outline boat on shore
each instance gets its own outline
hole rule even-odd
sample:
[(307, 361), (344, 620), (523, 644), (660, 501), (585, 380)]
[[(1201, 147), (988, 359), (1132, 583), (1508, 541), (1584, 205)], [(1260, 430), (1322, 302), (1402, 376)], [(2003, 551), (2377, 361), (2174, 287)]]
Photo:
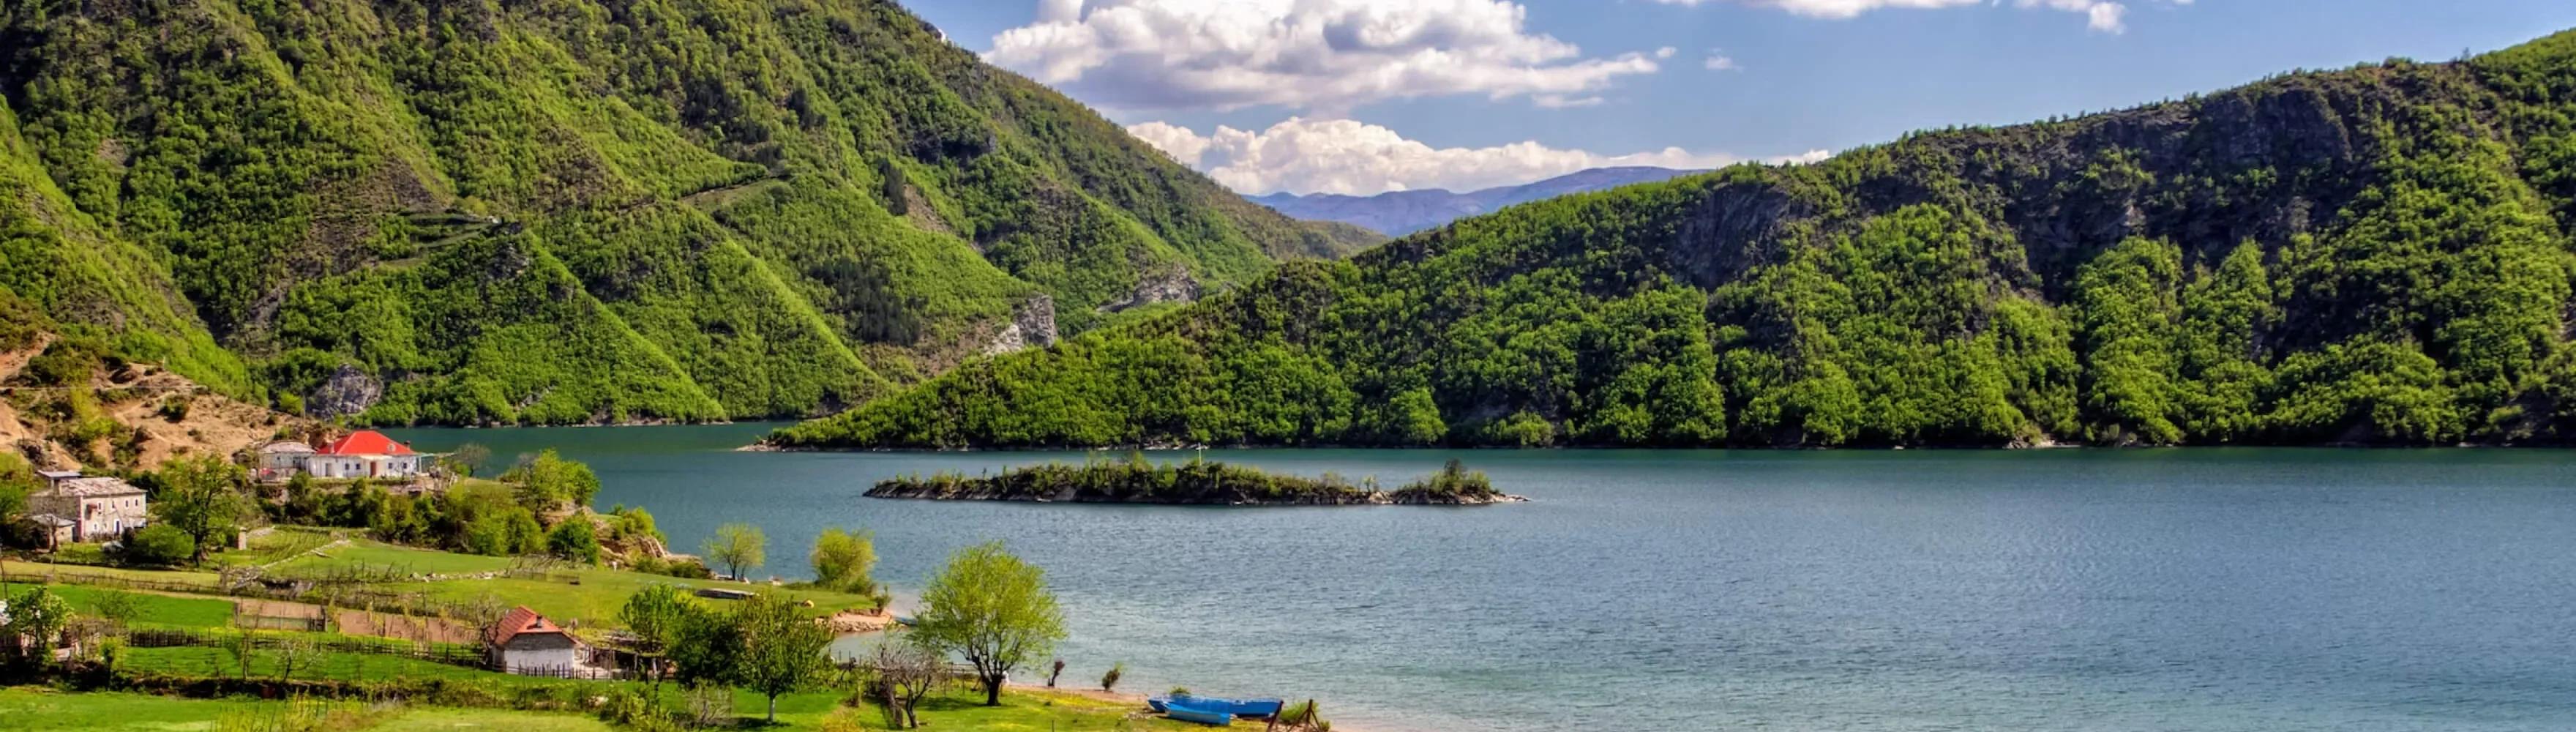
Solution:
[(1174, 708), (1184, 708), (1202, 711), (1222, 712), (1228, 715), (1251, 718), (1265, 718), (1277, 716), (1284, 707), (1284, 700), (1276, 698), (1250, 699), (1236, 699), (1187, 695), (1153, 696), (1146, 701), (1153, 711), (1167, 713)]

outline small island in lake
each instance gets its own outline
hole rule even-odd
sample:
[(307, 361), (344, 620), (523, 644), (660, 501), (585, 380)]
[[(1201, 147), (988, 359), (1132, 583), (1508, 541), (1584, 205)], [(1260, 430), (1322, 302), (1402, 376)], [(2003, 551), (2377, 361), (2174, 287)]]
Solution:
[(1484, 505), (1527, 500), (1496, 491), (1483, 473), (1467, 470), (1453, 459), (1439, 472), (1389, 491), (1378, 488), (1372, 478), (1356, 484), (1330, 474), (1320, 478), (1270, 474), (1254, 468), (1199, 460), (1173, 465), (1157, 465), (1133, 454), (1124, 461), (1096, 461), (1081, 465), (1051, 464), (1008, 470), (997, 476), (972, 477), (947, 472), (925, 478), (915, 475), (882, 481), (864, 495), (869, 497), (907, 499), (1250, 506), (1386, 505)]

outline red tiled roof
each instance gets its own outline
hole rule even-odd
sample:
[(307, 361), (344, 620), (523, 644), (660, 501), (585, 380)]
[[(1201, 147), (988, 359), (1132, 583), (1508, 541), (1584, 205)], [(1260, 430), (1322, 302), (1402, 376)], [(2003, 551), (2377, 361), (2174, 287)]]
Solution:
[(362, 430), (346, 435), (323, 446), (318, 452), (328, 455), (406, 455), (413, 454), (412, 450), (402, 443), (395, 441), (379, 432), (368, 430)]
[(519, 606), (508, 612), (487, 631), (486, 639), (492, 646), (503, 646), (519, 635), (534, 633), (560, 634), (564, 631), (527, 607)]

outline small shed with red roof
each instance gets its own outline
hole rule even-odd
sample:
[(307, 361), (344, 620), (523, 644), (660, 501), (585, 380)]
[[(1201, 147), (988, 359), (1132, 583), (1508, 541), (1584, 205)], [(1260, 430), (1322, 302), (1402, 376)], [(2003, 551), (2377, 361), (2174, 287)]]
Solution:
[(573, 668), (579, 656), (579, 644), (569, 633), (527, 607), (514, 607), (486, 631), (485, 642), (494, 664), (507, 673), (556, 673)]

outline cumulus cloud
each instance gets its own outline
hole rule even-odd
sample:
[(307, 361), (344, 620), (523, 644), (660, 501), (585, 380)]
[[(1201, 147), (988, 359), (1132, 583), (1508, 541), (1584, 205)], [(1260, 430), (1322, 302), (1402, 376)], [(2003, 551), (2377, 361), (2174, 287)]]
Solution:
[[(1236, 191), (1258, 195), (1276, 192), (1369, 195), (1390, 191), (1438, 188), (1460, 191), (1519, 184), (1596, 167), (1653, 166), (1683, 169), (1717, 168), (1747, 159), (1720, 152), (1698, 152), (1675, 148), (1616, 155), (1550, 147), (1531, 141), (1481, 148), (1438, 148), (1406, 138), (1389, 128), (1347, 119), (1309, 119), (1292, 117), (1265, 130), (1250, 131), (1220, 126), (1208, 135), (1159, 121), (1129, 126), (1129, 132)], [(1829, 155), (1820, 150), (1766, 160), (1770, 162), (1813, 162)]]
[(1731, 57), (1720, 54), (1713, 53), (1705, 59), (1704, 65), (1706, 69), (1713, 71), (1736, 71), (1741, 69), (1740, 65)]
[[(1848, 19), (1879, 9), (1937, 9), (1987, 4), (1990, 0), (1651, 0), (1659, 4), (1693, 6), (1724, 2), (1781, 9), (1796, 15), (1830, 19)], [(2021, 8), (2041, 8), (2080, 14), (2086, 17), (2088, 29), (2115, 34), (2125, 32), (2126, 4), (2111, 0), (2012, 0), (2013, 6)], [(2193, 0), (2153, 0), (2174, 5), (2191, 5)]]
[(1497, 99), (1525, 98), (1549, 107), (1598, 102), (1597, 94), (1622, 77), (1654, 73), (1674, 53), (1668, 49), (1589, 57), (1578, 46), (1527, 29), (1525, 7), (1503, 0), (1042, 0), (1035, 22), (996, 34), (986, 60), (1072, 91), (1087, 101), (1125, 110), (1232, 109), (1261, 105), (1338, 111), (1386, 99), (1471, 94)]

